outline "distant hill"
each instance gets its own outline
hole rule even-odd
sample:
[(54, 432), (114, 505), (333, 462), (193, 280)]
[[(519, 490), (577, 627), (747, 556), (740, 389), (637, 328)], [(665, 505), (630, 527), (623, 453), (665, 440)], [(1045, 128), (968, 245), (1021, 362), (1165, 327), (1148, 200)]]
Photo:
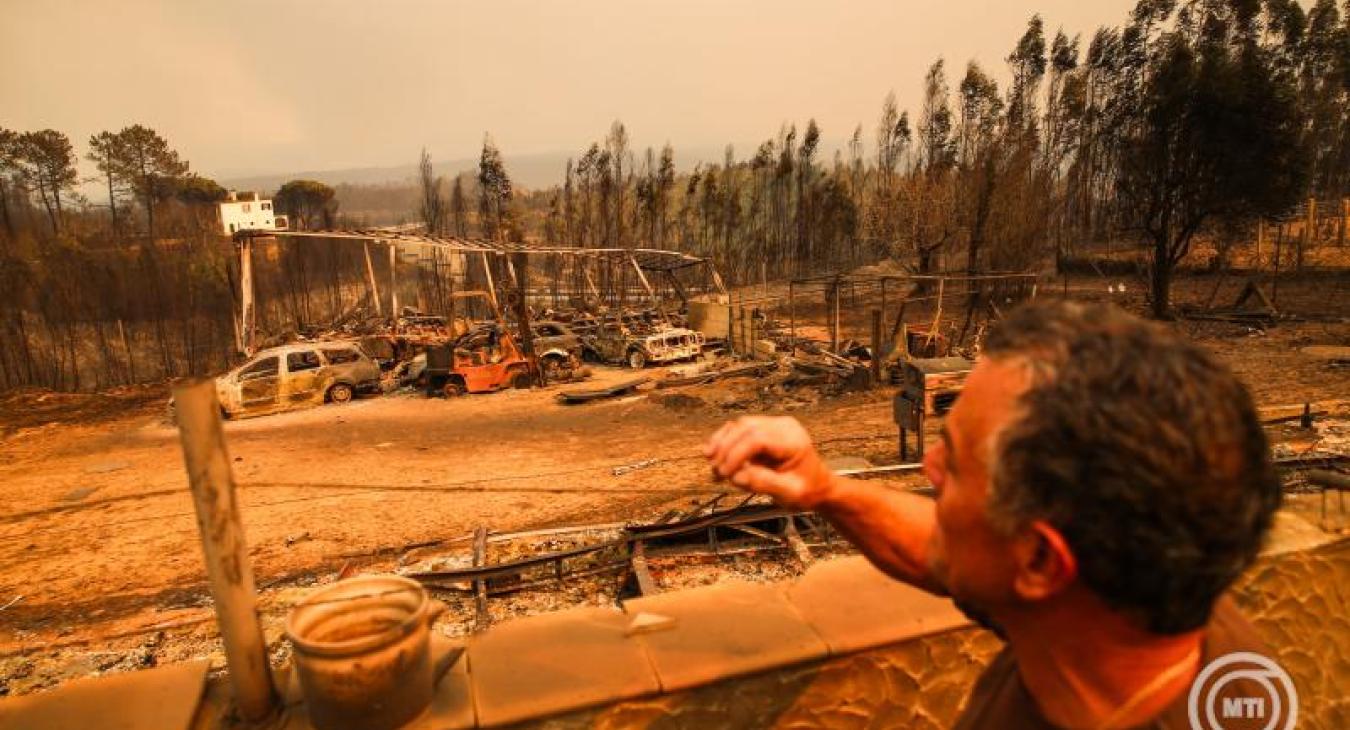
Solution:
[[(415, 183), (418, 174), (417, 163), (403, 165), (329, 170), (315, 170), (268, 174), (218, 180), (223, 187), (239, 190), (275, 191), (287, 181), (297, 179), (311, 179), (330, 185), (349, 184), (362, 185), (409, 184)], [(513, 179), (520, 185), (527, 188), (547, 187), (559, 183), (563, 177), (567, 156), (559, 154), (506, 156), (507, 167)], [(436, 174), (451, 178), (462, 172), (476, 173), (478, 162), (477, 157), (434, 162)]]
[[(418, 174), (417, 165), (414, 161), (407, 164), (391, 166), (289, 172), (219, 179), (220, 184), (228, 189), (273, 192), (287, 181), (297, 179), (310, 179), (335, 186), (343, 183), (357, 185), (413, 184)], [(540, 189), (562, 184), (567, 160), (579, 157), (580, 153), (552, 152), (520, 155), (504, 154), (507, 170), (516, 185), (525, 189)], [(676, 148), (677, 167), (682, 171), (690, 170), (699, 161), (722, 161), (721, 149), (690, 149), (684, 152)], [(436, 174), (451, 178), (464, 171), (476, 175), (479, 160), (475, 157), (433, 162)], [(634, 156), (640, 160), (643, 150), (634, 150)]]

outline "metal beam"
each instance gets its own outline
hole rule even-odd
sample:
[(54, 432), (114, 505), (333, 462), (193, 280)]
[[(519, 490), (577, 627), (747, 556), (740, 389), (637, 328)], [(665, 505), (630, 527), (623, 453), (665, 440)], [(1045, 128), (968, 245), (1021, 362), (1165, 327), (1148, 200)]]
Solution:
[(645, 552), (645, 544), (641, 541), (636, 541), (633, 545), (630, 560), (632, 572), (636, 582), (638, 590), (641, 596), (649, 596), (657, 593), (658, 589), (648, 567)]
[(370, 296), (374, 306), (377, 316), (382, 316), (382, 303), (380, 299), (377, 282), (374, 273), (372, 260), (369, 246), (369, 242), (363, 242), (364, 261), (367, 275), (367, 281), (370, 291)]

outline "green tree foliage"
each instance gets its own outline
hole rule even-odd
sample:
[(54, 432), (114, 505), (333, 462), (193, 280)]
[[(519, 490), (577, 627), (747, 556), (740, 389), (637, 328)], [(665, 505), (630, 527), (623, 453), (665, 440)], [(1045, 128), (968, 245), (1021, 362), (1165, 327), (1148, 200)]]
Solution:
[(214, 180), (194, 174), (188, 174), (174, 181), (173, 198), (185, 208), (193, 229), (199, 232), (215, 228), (217, 217), (217, 205), (228, 197), (228, 192)]
[(209, 207), (224, 201), (228, 196), (228, 192), (214, 180), (194, 174), (189, 174), (177, 180), (174, 189), (174, 198), (185, 205), (204, 207)]
[(311, 180), (300, 179), (287, 182), (273, 195), (273, 202), (277, 209), (288, 216), (292, 226), (300, 230), (310, 230), (316, 228), (331, 228), (336, 217), (338, 206), (333, 188), (323, 183)]
[[(1206, 221), (1278, 214), (1291, 207), (1303, 191), (1307, 169), (1304, 148), (1299, 145), (1300, 120), (1294, 88), (1273, 66), (1270, 51), (1258, 45), (1252, 17), (1244, 5), (1196, 4), (1182, 8), (1191, 15), (1177, 18), (1177, 29), (1158, 33), (1153, 39), (1142, 94), (1121, 100), (1119, 121), (1127, 131), (1123, 139), (1117, 184), (1129, 220), (1146, 232), (1153, 244), (1150, 258), (1152, 306), (1155, 317), (1169, 315), (1171, 274)], [(1169, 17), (1155, 13), (1149, 17), (1156, 23)]]

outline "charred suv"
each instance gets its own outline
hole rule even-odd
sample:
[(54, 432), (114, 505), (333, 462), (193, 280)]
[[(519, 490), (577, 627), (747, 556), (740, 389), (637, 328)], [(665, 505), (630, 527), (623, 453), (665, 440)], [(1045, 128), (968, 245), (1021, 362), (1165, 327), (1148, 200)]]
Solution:
[(657, 327), (646, 331), (618, 322), (605, 322), (600, 325), (589, 343), (590, 349), (599, 360), (614, 363), (624, 363), (633, 368), (640, 369), (649, 364), (660, 364), (696, 358), (702, 354), (704, 343), (703, 333), (681, 327)]

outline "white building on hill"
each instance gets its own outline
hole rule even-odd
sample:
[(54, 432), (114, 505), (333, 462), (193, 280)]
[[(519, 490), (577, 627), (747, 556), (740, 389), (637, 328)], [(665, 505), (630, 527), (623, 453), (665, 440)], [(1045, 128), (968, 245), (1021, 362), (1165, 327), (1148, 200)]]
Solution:
[(285, 215), (275, 215), (271, 199), (263, 199), (253, 192), (238, 193), (231, 191), (226, 200), (218, 204), (218, 213), (222, 234), (231, 235), (242, 230), (284, 230), (289, 226)]

